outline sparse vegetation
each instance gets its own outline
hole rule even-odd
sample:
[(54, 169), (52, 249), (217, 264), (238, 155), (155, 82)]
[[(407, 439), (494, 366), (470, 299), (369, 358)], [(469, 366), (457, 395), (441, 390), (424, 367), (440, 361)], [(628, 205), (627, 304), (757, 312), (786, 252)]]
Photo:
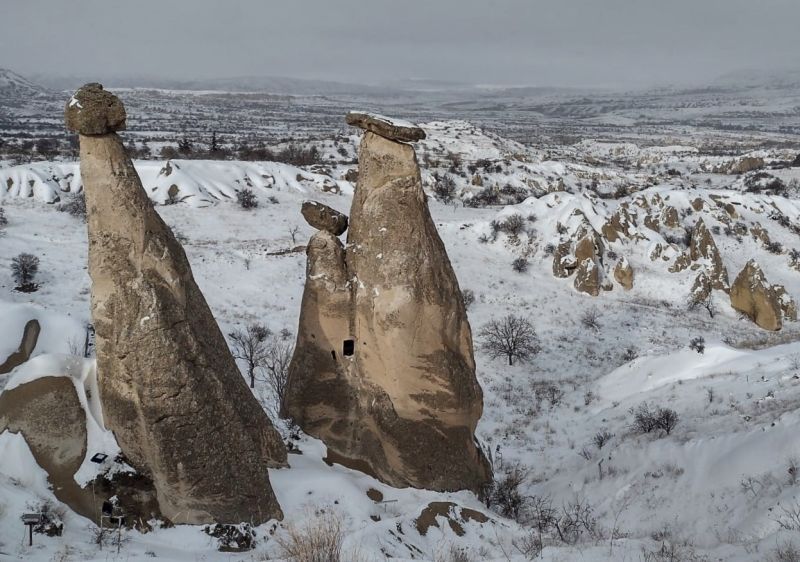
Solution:
[(248, 210), (253, 209), (258, 207), (258, 201), (254, 193), (251, 189), (247, 188), (243, 188), (236, 193), (237, 201), (241, 208)]
[(12, 276), (17, 283), (15, 290), (23, 292), (33, 292), (37, 290), (38, 286), (34, 281), (38, 271), (40, 262), (39, 258), (31, 254), (26, 253), (22, 253), (12, 259), (11, 268)]

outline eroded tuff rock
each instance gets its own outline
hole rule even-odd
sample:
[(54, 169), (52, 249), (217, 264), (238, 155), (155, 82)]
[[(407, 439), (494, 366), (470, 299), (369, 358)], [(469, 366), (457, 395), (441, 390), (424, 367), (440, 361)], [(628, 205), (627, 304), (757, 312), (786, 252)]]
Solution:
[(728, 291), (729, 287), (728, 273), (712, 235), (702, 219), (698, 219), (692, 231), (690, 245), (686, 252), (680, 255), (669, 269), (672, 273), (682, 271), (691, 266), (695, 269), (701, 267), (705, 268), (707, 275), (713, 289)]
[(346, 250), (334, 235), (323, 230), (313, 236), (308, 246), (307, 278), (295, 351), (290, 368), (283, 414), (294, 419), (304, 430), (327, 443), (328, 459), (367, 472), (396, 487), (411, 486), (438, 490), (479, 489), (491, 479), (490, 469), (473, 435), (482, 411), (482, 392), (475, 375), (471, 333), (457, 280), (428, 210), (414, 148), (367, 130), (360, 145), (358, 182), (353, 200)]
[(301, 208), (301, 213), (309, 225), (320, 230), (329, 231), (337, 237), (346, 231), (348, 224), (348, 217), (332, 208), (316, 201), (304, 201)]
[[(131, 464), (153, 480), (162, 514), (176, 523), (235, 522), (259, 522), (283, 516), (269, 483), (267, 468), (286, 465), (284, 444), (245, 383), (206, 302), (194, 280), (186, 255), (167, 225), (154, 210), (114, 128), (121, 102), (110, 101), (92, 85), (72, 96), (78, 100), (101, 100), (91, 118), (79, 117), (81, 170), (88, 213), (89, 247), (89, 272), (92, 279), (92, 314), (96, 332), (97, 370), (105, 420)], [(68, 126), (76, 127), (70, 116), (75, 110), (69, 101), (66, 110)], [(96, 106), (82, 104), (81, 112)]]
[(82, 490), (74, 480), (74, 476), (80, 467), (86, 454), (87, 435), (85, 414), (71, 379), (63, 375), (38, 378), (0, 394), (0, 433), (7, 430), (13, 433), (21, 433), (29, 447), (36, 462), (47, 473), (49, 481), (57, 498), (79, 514), (94, 520), (97, 506), (93, 500), (91, 490)]
[(633, 288), (634, 276), (634, 272), (632, 267), (629, 262), (625, 257), (621, 257), (615, 266), (614, 271), (614, 278), (625, 290), (629, 290)]
[(783, 318), (796, 319), (796, 305), (786, 292), (784, 287), (779, 285), (770, 285), (760, 267), (754, 260), (750, 260), (736, 278), (730, 289), (731, 306), (747, 316), (763, 329), (774, 331), (781, 330)]
[(99, 135), (126, 129), (126, 113), (122, 102), (114, 95), (104, 90), (102, 84), (92, 83), (85, 85), (76, 92), (68, 102), (65, 111), (65, 122), (68, 129), (83, 135)]
[(375, 114), (351, 111), (346, 116), (346, 122), (350, 125), (358, 127), (366, 131), (372, 132), (389, 140), (393, 140), (401, 142), (413, 142), (427, 138), (425, 132), (419, 127), (411, 123), (399, 120), (392, 119), (384, 116)]

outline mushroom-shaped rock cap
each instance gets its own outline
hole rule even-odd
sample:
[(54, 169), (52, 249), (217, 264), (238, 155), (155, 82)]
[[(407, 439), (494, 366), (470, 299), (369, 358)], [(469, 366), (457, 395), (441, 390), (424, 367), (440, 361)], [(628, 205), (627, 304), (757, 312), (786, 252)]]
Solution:
[(391, 140), (403, 142), (412, 142), (421, 140), (426, 138), (425, 132), (419, 127), (411, 122), (389, 118), (381, 115), (370, 113), (351, 111), (346, 116), (346, 122), (350, 125), (358, 127), (376, 134)]
[(337, 237), (346, 231), (348, 224), (348, 217), (326, 205), (313, 201), (304, 201), (302, 205), (301, 212), (304, 218), (312, 227), (330, 232)]
[(126, 123), (126, 113), (122, 102), (113, 94), (104, 90), (102, 85), (98, 83), (90, 83), (79, 88), (66, 104), (65, 111), (65, 124), (68, 129), (83, 135), (101, 135), (125, 129)]

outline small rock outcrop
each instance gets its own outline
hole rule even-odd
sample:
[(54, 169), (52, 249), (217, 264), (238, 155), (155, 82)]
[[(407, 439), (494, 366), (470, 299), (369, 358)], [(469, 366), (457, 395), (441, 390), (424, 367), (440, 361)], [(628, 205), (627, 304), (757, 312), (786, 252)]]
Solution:
[(67, 126), (80, 134), (81, 170), (88, 212), (89, 271), (92, 282), (92, 319), (95, 327), (98, 381), (106, 426), (113, 431), (130, 464), (154, 481), (161, 513), (175, 523), (260, 522), (283, 516), (270, 485), (267, 468), (285, 466), (287, 453), (278, 433), (245, 384), (223, 336), (194, 278), (183, 248), (154, 209), (116, 131), (124, 126), (124, 110), (120, 101), (95, 83), (80, 89), (65, 106)]
[(302, 203), (301, 212), (308, 224), (317, 229), (330, 232), (336, 236), (343, 234), (346, 230), (348, 225), (348, 217), (326, 205), (313, 201), (306, 201)]
[(353, 200), (346, 248), (332, 232), (321, 229), (309, 242), (306, 280), (295, 352), (292, 359), (282, 413), (328, 445), (328, 462), (335, 462), (366, 472), (393, 486), (442, 490), (479, 489), (492, 478), (489, 466), (475, 439), (474, 430), (482, 412), (482, 391), (476, 379), (471, 333), (457, 280), (428, 209), (414, 148), (403, 142), (421, 138), (414, 125), (393, 126), (351, 113), (346, 120), (366, 130), (360, 145), (358, 182)]
[(698, 219), (692, 231), (690, 245), (686, 252), (680, 255), (669, 269), (670, 272), (680, 272), (692, 265), (692, 269), (705, 268), (709, 280), (713, 289), (727, 291), (729, 290), (729, 284), (728, 273), (712, 235), (702, 219)]
[(632, 267), (626, 258), (622, 257), (618, 261), (614, 269), (614, 279), (626, 290), (630, 290), (633, 288), (634, 276), (634, 272)]
[(38, 378), (9, 390), (0, 393), (0, 433), (7, 431), (22, 434), (36, 462), (48, 474), (48, 479), (57, 498), (81, 515), (93, 519), (98, 507), (92, 499), (92, 489), (84, 490), (79, 487), (74, 478), (86, 455), (87, 440), (86, 417), (71, 379), (65, 375)]
[(587, 258), (579, 263), (574, 280), (574, 286), (576, 290), (594, 296), (598, 296), (603, 283), (603, 273), (601, 269), (592, 258)]
[(777, 285), (770, 285), (760, 267), (754, 260), (750, 260), (736, 278), (730, 289), (731, 306), (736, 310), (746, 315), (760, 327), (767, 330), (776, 331), (781, 329), (783, 318), (796, 319), (796, 305), (786, 292), (784, 287)]

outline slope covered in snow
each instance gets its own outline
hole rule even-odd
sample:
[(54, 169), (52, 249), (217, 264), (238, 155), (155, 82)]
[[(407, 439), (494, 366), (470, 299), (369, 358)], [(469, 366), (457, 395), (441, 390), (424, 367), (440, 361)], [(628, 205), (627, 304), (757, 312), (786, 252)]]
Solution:
[[(278, 560), (288, 527), (303, 526), (331, 514), (342, 524), (347, 552), (360, 548), (363, 560), (446, 560), (451, 549), (462, 550), (469, 560), (526, 561), (529, 546), (542, 538), (541, 560), (645, 560), (667, 547), (686, 560), (747, 561), (766, 557), (798, 532), (785, 529), (800, 494), (796, 457), (800, 456), (800, 325), (787, 320), (780, 332), (766, 332), (732, 309), (726, 292), (712, 291), (714, 314), (685, 306), (697, 270), (669, 271), (687, 249), (688, 235), (700, 218), (711, 234), (732, 280), (750, 258), (756, 258), (771, 283), (782, 283), (791, 297), (800, 300), (800, 275), (793, 251), (800, 226), (800, 205), (791, 186), (800, 169), (767, 167), (789, 158), (780, 150), (753, 156), (764, 158), (764, 169), (728, 174), (729, 164), (743, 161), (744, 155), (709, 155), (694, 147), (591, 143), (533, 150), (461, 122), (426, 123), (427, 138), (418, 149), (432, 213), (462, 287), (475, 296), (468, 311), (476, 343), (476, 360), (486, 406), (476, 434), (492, 458), (497, 479), (519, 473), (523, 508), (517, 522), (484, 505), (474, 494), (391, 488), (362, 473), (324, 462), (325, 445), (278, 423), (302, 454), (290, 455), (290, 468), (270, 470), (270, 478), (287, 518), (258, 527), (255, 551), (220, 555), (216, 541), (197, 527), (158, 528), (147, 534), (127, 530), (119, 556), (109, 543), (100, 550), (88, 520), (63, 510), (64, 536), (36, 536), (33, 550), (25, 543), (19, 515), (46, 502), (61, 508), (22, 438), (8, 432), (0, 434), (0, 558), (27, 560)], [(323, 170), (273, 163), (222, 161), (137, 161), (136, 166), (160, 213), (183, 242), (197, 280), (224, 333), (258, 320), (274, 331), (296, 330), (305, 273), (304, 243), (314, 232), (299, 213), (303, 199), (314, 199), (348, 213), (353, 184), (341, 178), (352, 166), (354, 136), (322, 147), (327, 156), (343, 148), (347, 156)], [(36, 317), (43, 329), (31, 360), (0, 378), (0, 388), (57, 371), (91, 383), (92, 360), (70, 371), (69, 355), (84, 338), (90, 310), (86, 234), (84, 222), (48, 203), (71, 200), (81, 190), (77, 164), (55, 162), (0, 168), (1, 203), (9, 220), (0, 237), (0, 361), (18, 346), (25, 321)], [(613, 287), (593, 298), (574, 289), (574, 278), (553, 276), (554, 250), (586, 222), (602, 239), (600, 262)], [(532, 320), (542, 349), (528, 364), (493, 360), (481, 346), (480, 328), (510, 313)], [(9, 261), (22, 251), (40, 257), (39, 291), (15, 292)], [(670, 430), (641, 431), (637, 414), (672, 409), (678, 418)], [(554, 508), (562, 534), (577, 509), (583, 515), (579, 526), (563, 537), (552, 525), (537, 532), (543, 516), (533, 506)], [(613, 277), (613, 266), (624, 257), (634, 271), (633, 287), (628, 291)], [(623, 207), (631, 220), (616, 239), (604, 228)], [(268, 412), (275, 413), (275, 397), (265, 383), (253, 390)], [(252, 188), (259, 205), (247, 211), (236, 203), (236, 192)], [(773, 190), (753, 177), (761, 171), (781, 180), (786, 190)], [(496, 204), (471, 206), (478, 194), (496, 187)], [(457, 184), (453, 201), (438, 183), (447, 174)], [(527, 268), (511, 269), (516, 259), (524, 259)], [(518, 229), (503, 226), (519, 215)]]

